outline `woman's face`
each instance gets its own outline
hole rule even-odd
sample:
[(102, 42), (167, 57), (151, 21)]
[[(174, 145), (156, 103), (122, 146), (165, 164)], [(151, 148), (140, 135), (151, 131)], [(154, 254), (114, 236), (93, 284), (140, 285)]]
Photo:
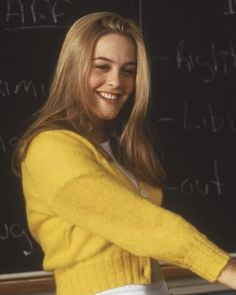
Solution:
[(136, 73), (136, 50), (133, 42), (129, 37), (119, 34), (113, 33), (102, 36), (98, 41), (95, 47), (92, 63), (92, 66), (89, 75), (88, 85), (92, 93), (91, 102), (92, 111), (100, 123), (104, 123), (106, 120), (110, 120), (115, 118), (127, 100), (134, 90)]

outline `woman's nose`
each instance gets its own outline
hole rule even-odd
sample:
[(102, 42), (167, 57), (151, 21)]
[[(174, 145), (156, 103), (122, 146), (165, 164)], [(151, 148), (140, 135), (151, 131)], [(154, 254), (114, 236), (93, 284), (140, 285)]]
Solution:
[(110, 72), (107, 77), (107, 85), (111, 86), (116, 87), (120, 86), (121, 80), (120, 74), (119, 71), (115, 70), (114, 70)]

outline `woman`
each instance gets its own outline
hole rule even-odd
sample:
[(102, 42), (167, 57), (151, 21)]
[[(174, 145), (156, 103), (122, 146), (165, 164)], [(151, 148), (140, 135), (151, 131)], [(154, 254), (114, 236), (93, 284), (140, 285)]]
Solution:
[(211, 282), (216, 280), (236, 289), (236, 268), (225, 252), (220, 249), (179, 216), (167, 210), (160, 208), (165, 181), (165, 174), (152, 146), (146, 120), (150, 89), (149, 67), (143, 39), (137, 25), (132, 21), (110, 12), (91, 13), (76, 21), (69, 31), (64, 42), (47, 102), (38, 113), (35, 121), (22, 138), (15, 156), (16, 167), (21, 171), (29, 228), (45, 253), (43, 265), (45, 270), (54, 271), (58, 295), (91, 294), (169, 294), (157, 262), (158, 259), (189, 269)]

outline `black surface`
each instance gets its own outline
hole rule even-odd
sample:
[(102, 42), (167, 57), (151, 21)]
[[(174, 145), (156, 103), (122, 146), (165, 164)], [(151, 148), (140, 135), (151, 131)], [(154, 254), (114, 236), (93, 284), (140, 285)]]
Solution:
[[(165, 165), (169, 178), (168, 189), (165, 196), (164, 206), (179, 213), (194, 224), (220, 246), (227, 251), (236, 252), (235, 218), (236, 197), (235, 173), (236, 123), (235, 108), (236, 95), (235, 91), (236, 65), (236, 4), (232, 1), (199, 0), (195, 1), (167, 1), (130, 1), (101, 0), (85, 1), (42, 1), (14, 1), (0, 0), (0, 164), (0, 274), (40, 270), (42, 253), (28, 232), (25, 217), (23, 200), (19, 181), (13, 175), (10, 168), (10, 158), (14, 144), (29, 123), (30, 117), (44, 102), (61, 45), (69, 26), (79, 17), (93, 11), (114, 11), (137, 20), (142, 26), (149, 49), (152, 63), (153, 87), (153, 103), (151, 111), (151, 120), (161, 142)], [(64, 13), (60, 16), (52, 15), (53, 4), (56, 14)]]

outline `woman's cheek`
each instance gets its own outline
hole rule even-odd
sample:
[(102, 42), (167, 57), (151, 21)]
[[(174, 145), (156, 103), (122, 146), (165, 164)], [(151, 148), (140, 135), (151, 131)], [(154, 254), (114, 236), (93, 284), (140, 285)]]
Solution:
[(95, 72), (95, 74), (94, 72), (92, 76), (91, 74), (90, 83), (91, 87), (94, 88), (98, 87), (103, 84), (105, 83), (105, 79), (104, 75), (100, 74)]

